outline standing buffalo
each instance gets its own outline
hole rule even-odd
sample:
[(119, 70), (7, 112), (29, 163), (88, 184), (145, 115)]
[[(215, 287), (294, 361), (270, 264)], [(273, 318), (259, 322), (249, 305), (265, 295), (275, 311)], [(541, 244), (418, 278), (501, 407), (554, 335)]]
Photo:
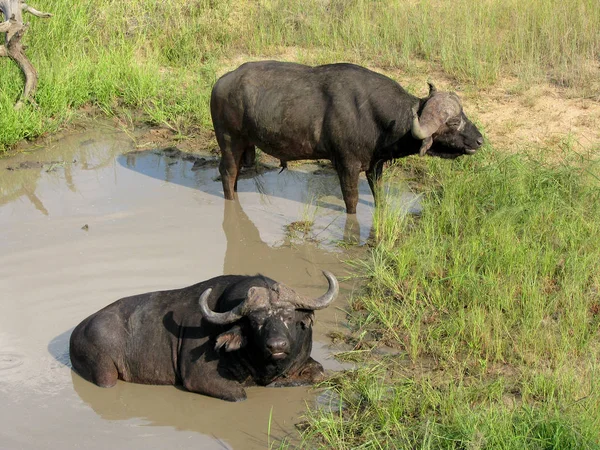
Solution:
[(218, 277), (181, 289), (148, 293), (120, 299), (82, 321), (73, 331), (70, 341), (70, 356), (74, 370), (87, 380), (103, 387), (113, 387), (118, 380), (148, 384), (182, 384), (187, 390), (231, 401), (240, 401), (246, 398), (244, 386), (260, 385), (287, 386), (311, 384), (323, 376), (323, 366), (311, 358), (313, 311), (327, 307), (338, 296), (339, 286), (334, 274), (323, 271), (329, 283), (328, 291), (321, 297), (314, 299), (300, 295), (287, 286), (260, 275), (252, 276), (227, 275)]
[(372, 191), (376, 194), (376, 184), (381, 175), (383, 163), (391, 159), (416, 154), (452, 158), (465, 154), (472, 154), (483, 144), (483, 136), (465, 114), (455, 93), (438, 92), (431, 83), (428, 97), (421, 99), (408, 93), (396, 82), (382, 75), (353, 64), (335, 64), (312, 67), (294, 63), (263, 61), (247, 63), (221, 77), (213, 87), (211, 99), (211, 114), (216, 135), (222, 154), (220, 168), (225, 199), (233, 200), (241, 163), (247, 164), (253, 160), (256, 146), (268, 154), (280, 159), (284, 168), (288, 161), (307, 159), (330, 159), (338, 173), (347, 214), (355, 214), (358, 200), (358, 179), (361, 171), (365, 171)]

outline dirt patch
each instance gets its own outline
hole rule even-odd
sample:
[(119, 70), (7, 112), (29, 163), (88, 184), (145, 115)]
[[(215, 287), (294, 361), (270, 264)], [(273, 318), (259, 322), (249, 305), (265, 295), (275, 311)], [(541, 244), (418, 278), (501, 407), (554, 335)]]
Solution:
[(547, 83), (539, 83), (528, 85), (514, 78), (506, 78), (489, 87), (481, 89), (461, 84), (441, 72), (433, 72), (425, 70), (417, 75), (407, 73), (397, 70), (387, 70), (375, 67), (370, 68), (396, 80), (413, 94), (422, 97), (428, 95), (427, 81), (431, 81), (441, 90), (454, 91), (460, 96), (466, 113), (470, 118), (479, 124), (487, 140), (498, 151), (513, 153), (525, 150), (532, 152), (544, 152), (545, 157), (554, 158), (567, 151), (600, 154), (600, 102), (593, 98), (575, 98), (572, 90)]
[(310, 232), (314, 223), (313, 221), (303, 220), (298, 221), (294, 221), (288, 224), (284, 227), (286, 231), (289, 235), (294, 235), (299, 234), (305, 236)]
[(187, 136), (181, 136), (171, 129), (164, 127), (152, 127), (142, 126), (141, 129), (139, 124), (133, 127), (134, 134), (132, 136), (135, 142), (136, 148), (143, 149), (157, 147), (176, 147), (181, 150), (188, 153), (198, 153), (218, 155), (219, 151), (213, 130), (205, 130), (198, 127), (194, 127)]
[(484, 126), (488, 138), (496, 148), (513, 152), (525, 149), (538, 149), (548, 151), (552, 154), (561, 153), (566, 150), (598, 150), (600, 139), (600, 103), (589, 99), (577, 98), (566, 98), (567, 92), (551, 85), (533, 85), (517, 93), (512, 91), (521, 89), (516, 81), (507, 80), (477, 97), (471, 96), (465, 98), (466, 105), (472, 103), (476, 112), (476, 116)]
[(517, 79), (507, 78), (500, 81), (493, 86), (483, 89), (477, 89), (471, 86), (464, 86), (440, 72), (431, 73), (415, 76), (398, 71), (388, 71), (372, 68), (394, 78), (414, 94), (423, 97), (427, 94), (427, 80), (432, 81), (439, 89), (457, 92), (461, 99), (466, 113), (471, 119), (480, 124), (486, 138), (497, 151), (513, 153), (525, 150), (532, 152), (543, 152), (546, 157), (553, 158), (567, 151), (571, 151), (600, 153), (600, 102), (587, 98), (573, 98), (570, 90), (547, 83), (525, 85)]
[[(465, 110), (469, 117), (481, 125), (487, 139), (496, 150), (513, 153), (524, 150), (531, 151), (542, 151), (550, 158), (567, 151), (590, 152), (600, 154), (600, 91), (586, 98), (578, 97), (572, 89), (552, 81), (528, 84), (515, 78), (504, 78), (491, 87), (481, 88), (463, 84), (449, 77), (443, 72), (430, 70), (427, 64), (416, 62), (416, 69), (410, 72), (394, 69), (370, 66), (370, 69), (395, 79), (410, 92), (422, 98), (428, 94), (427, 81), (431, 81), (441, 90), (455, 91), (461, 96)], [(316, 58), (313, 62), (310, 55), (298, 48), (288, 47), (269, 57), (246, 55), (239, 55), (223, 61), (218, 76), (236, 68), (244, 62), (265, 59), (275, 59), (285, 61), (295, 61), (302, 60), (309, 64), (318, 64), (323, 63)]]

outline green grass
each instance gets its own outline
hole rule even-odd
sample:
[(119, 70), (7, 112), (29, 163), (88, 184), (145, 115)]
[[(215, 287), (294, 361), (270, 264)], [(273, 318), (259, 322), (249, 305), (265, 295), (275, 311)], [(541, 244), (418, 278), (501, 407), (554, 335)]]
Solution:
[[(365, 279), (365, 291), (353, 300), (351, 320), (357, 352), (346, 356), (362, 362), (361, 369), (330, 379), (328, 387), (339, 395), (330, 409), (310, 410), (304, 438), (312, 445), (328, 448), (556, 448), (599, 448), (600, 438), (600, 399), (598, 385), (600, 302), (600, 195), (598, 162), (577, 155), (566, 142), (565, 162), (548, 165), (541, 159), (524, 155), (507, 156), (486, 147), (478, 156), (451, 161), (411, 158), (397, 162), (398, 170), (407, 171), (416, 190), (424, 193), (422, 216), (407, 216), (390, 206), (376, 212), (376, 243), (366, 261), (355, 262), (356, 272)], [(26, 35), (27, 52), (40, 75), (35, 105), (12, 109), (22, 89), (22, 75), (8, 58), (0, 59), (0, 154), (21, 140), (53, 132), (77, 116), (84, 105), (95, 105), (107, 114), (141, 115), (149, 122), (166, 126), (183, 136), (211, 127), (208, 105), (210, 90), (218, 74), (249, 57), (285, 54), (306, 63), (322, 63), (342, 60), (417, 73), (441, 70), (461, 84), (483, 88), (506, 76), (515, 76), (522, 86), (545, 80), (574, 90), (578, 96), (598, 97), (598, 59), (600, 55), (600, 3), (596, 0), (481, 0), (305, 0), (213, 1), (93, 0), (77, 6), (55, 0), (37, 0), (31, 6), (55, 14), (51, 19), (26, 18), (32, 24)], [(385, 344), (397, 351), (397, 356), (379, 357), (370, 349)]]
[[(571, 403), (558, 392), (557, 397), (543, 402), (525, 401), (517, 403), (506, 395), (507, 381), (501, 377), (487, 382), (462, 378), (442, 382), (435, 379), (435, 375), (420, 377), (397, 374), (392, 377), (383, 375), (381, 368), (361, 369), (329, 382), (330, 388), (340, 397), (329, 408), (308, 412), (308, 429), (304, 432), (305, 446), (308, 441), (311, 447), (345, 449), (356, 448), (373, 449), (598, 449), (598, 398), (584, 398)], [(553, 380), (552, 387), (560, 384)], [(594, 381), (591, 387), (598, 388)]]
[[(365, 292), (353, 299), (351, 321), (354, 326), (357, 355), (366, 367), (333, 379), (328, 384), (342, 399), (332, 410), (311, 410), (306, 438), (332, 448), (600, 448), (600, 394), (598, 382), (600, 339), (600, 162), (567, 150), (564, 161), (551, 164), (523, 155), (505, 156), (486, 147), (480, 155), (452, 161), (410, 158), (396, 163), (424, 193), (421, 216), (405, 216), (389, 199), (375, 217), (376, 241), (368, 259), (354, 262), (357, 275), (366, 277)], [(398, 354), (381, 359), (367, 350), (386, 343)], [(391, 182), (403, 176), (392, 169), (387, 172)]]
[(261, 2), (264, 6), (256, 10), (257, 23), (261, 25), (258, 33), (254, 33), (256, 46), (260, 51), (274, 44), (324, 49), (343, 57), (351, 57), (358, 62), (371, 61), (379, 65), (411, 69), (416, 58), (437, 63), (444, 71), (460, 80), (484, 85), (495, 81), (500, 75), (508, 73), (530, 79), (556, 73), (566, 83), (586, 83), (592, 75), (585, 65), (596, 58), (600, 49), (600, 4), (593, 0), (584, 0), (478, 1), (470, 0), (436, 1), (422, 0), (410, 1), (380, 0), (309, 0), (302, 2), (291, 0), (274, 0)]
[(31, 26), (26, 35), (27, 52), (40, 75), (36, 101), (39, 107), (29, 106), (17, 112), (12, 108), (22, 89), (22, 77), (14, 63), (6, 58), (0, 60), (0, 145), (0, 153), (20, 140), (53, 131), (75, 116), (82, 106), (91, 104), (110, 114), (116, 114), (123, 108), (144, 113), (150, 122), (165, 125), (182, 134), (188, 133), (196, 127), (210, 128), (209, 97), (211, 88), (216, 78), (214, 60), (222, 54), (222, 47), (235, 35), (234, 28), (223, 26), (229, 12), (231, 2), (159, 2), (147, 0), (120, 2), (109, 0), (96, 0), (77, 6), (53, 0), (41, 0), (35, 4), (36, 8), (53, 13), (54, 17), (44, 20), (30, 17)]
[(119, 114), (123, 109), (143, 113), (150, 122), (167, 126), (183, 135), (194, 133), (197, 128), (211, 129), (208, 105), (210, 90), (222, 65), (238, 55), (273, 55), (292, 47), (296, 59), (309, 63), (330, 62), (344, 60), (417, 72), (441, 69), (462, 83), (483, 87), (506, 75), (514, 75), (526, 83), (545, 79), (574, 89), (582, 95), (598, 96), (597, 59), (600, 53), (600, 3), (595, 0), (532, 0), (528, 2), (459, 0), (419, 1), (373, 0), (243, 0), (236, 2), (229, 0), (158, 1), (154, 0), (93, 0), (77, 6), (55, 0), (38, 0), (34, 7), (55, 14), (51, 19), (25, 18), (32, 24), (24, 39), (30, 58), (40, 74), (36, 108), (30, 105), (20, 112), (12, 109), (22, 90), (22, 76), (13, 62), (6, 58), (0, 60), (0, 153), (19, 141), (54, 131), (74, 117), (82, 106), (91, 104), (110, 114)]

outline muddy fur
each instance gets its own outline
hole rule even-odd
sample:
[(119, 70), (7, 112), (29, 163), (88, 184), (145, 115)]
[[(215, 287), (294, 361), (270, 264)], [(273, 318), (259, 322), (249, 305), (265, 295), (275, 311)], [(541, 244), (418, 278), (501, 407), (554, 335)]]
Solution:
[(180, 384), (190, 391), (232, 401), (239, 401), (247, 398), (243, 386), (262, 385), (284, 386), (312, 384), (323, 376), (323, 367), (311, 358), (313, 312), (283, 305), (251, 312), (237, 322), (227, 325), (216, 325), (204, 319), (198, 306), (198, 298), (207, 288), (213, 288), (207, 304), (216, 312), (229, 311), (243, 301), (252, 286), (270, 290), (277, 284), (264, 276), (229, 276), (217, 277), (182, 289), (147, 293), (121, 299), (83, 320), (73, 331), (70, 341), (70, 355), (74, 370), (84, 378), (102, 387), (112, 387), (119, 379), (130, 382), (149, 384)]

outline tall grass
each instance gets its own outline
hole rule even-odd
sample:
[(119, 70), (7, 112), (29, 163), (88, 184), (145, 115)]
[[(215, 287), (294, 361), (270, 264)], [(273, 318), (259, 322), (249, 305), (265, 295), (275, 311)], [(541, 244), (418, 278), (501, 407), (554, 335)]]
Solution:
[(594, 0), (532, 0), (525, 2), (514, 0), (503, 1), (445, 0), (434, 1), (424, 0), (403, 1), (393, 0), (310, 0), (299, 2), (292, 0), (273, 0), (260, 2), (261, 7), (252, 11), (258, 26), (258, 32), (253, 33), (255, 46), (261, 51), (275, 44), (323, 49), (361, 61), (371, 61), (376, 64), (411, 69), (416, 58), (437, 63), (449, 74), (463, 81), (480, 84), (492, 83), (502, 74), (508, 73), (528, 79), (553, 74), (565, 83), (583, 84), (589, 81), (595, 72), (587, 66), (600, 55), (600, 3)]
[(383, 297), (393, 300), (382, 313), (388, 318), (380, 324), (392, 333), (405, 332), (410, 338), (405, 348), (415, 358), (425, 354), (448, 361), (468, 355), (489, 362), (536, 364), (541, 360), (559, 364), (584, 355), (596, 338), (600, 317), (600, 189), (597, 177), (599, 163), (584, 165), (548, 165), (539, 160), (515, 156), (486, 155), (486, 158), (465, 158), (450, 165), (443, 161), (429, 161), (429, 170), (436, 174), (437, 185), (423, 200), (424, 213), (421, 217), (397, 216), (393, 210), (379, 216), (380, 244), (374, 249), (368, 269), (373, 278), (371, 289), (374, 302)]
[(189, 132), (190, 127), (210, 127), (208, 102), (211, 87), (215, 80), (215, 59), (219, 57), (229, 41), (237, 36), (235, 27), (227, 26), (231, 1), (160, 2), (153, 0), (132, 0), (128, 1), (96, 0), (77, 5), (53, 0), (40, 0), (35, 7), (55, 14), (51, 19), (43, 20), (32, 18), (30, 28), (26, 35), (29, 56), (40, 75), (39, 88), (35, 99), (39, 107), (28, 106), (25, 110), (15, 111), (13, 106), (22, 89), (21, 73), (7, 57), (0, 60), (0, 152), (21, 139), (33, 137), (45, 132), (54, 130), (75, 114), (85, 104), (96, 105), (108, 113), (114, 113), (121, 107), (145, 112), (150, 121), (168, 126), (181, 133)]
[[(353, 299), (353, 320), (359, 337), (382, 342), (398, 350), (397, 356), (386, 358), (378, 368), (360, 370), (329, 382), (341, 397), (342, 412), (316, 411), (311, 414), (308, 435), (336, 448), (352, 448), (358, 444), (371, 448), (600, 448), (600, 393), (597, 385), (600, 344), (600, 163), (569, 152), (566, 161), (549, 165), (533, 158), (519, 155), (508, 156), (484, 151), (482, 155), (450, 162), (437, 160), (402, 161), (397, 164), (411, 170), (424, 187), (423, 212), (419, 217), (409, 216), (385, 201), (375, 220), (377, 242), (369, 260), (356, 262), (358, 273), (367, 276), (366, 294)], [(373, 342), (357, 343), (367, 349)]]
[(54, 130), (73, 117), (81, 106), (92, 103), (108, 113), (117, 113), (121, 107), (146, 113), (150, 121), (168, 126), (183, 134), (191, 133), (197, 127), (210, 128), (208, 101), (211, 86), (225, 61), (240, 54), (267, 55), (280, 52), (283, 47), (295, 47), (299, 58), (308, 62), (329, 62), (343, 60), (419, 71), (439, 68), (463, 82), (479, 85), (491, 84), (503, 74), (511, 74), (528, 81), (544, 78), (578, 89), (584, 95), (593, 95), (598, 77), (597, 60), (600, 54), (600, 3), (595, 0), (533, 0), (529, 1), (425, 0), (400, 1), (396, 0), (243, 0), (235, 2), (230, 0), (157, 1), (153, 0), (96, 0), (75, 4), (51, 0), (35, 1), (35, 7), (55, 14), (50, 20), (30, 18), (31, 26), (25, 37), (29, 56), (41, 75), (36, 100), (40, 108), (29, 105), (24, 111), (14, 111), (12, 107), (22, 90), (22, 75), (8, 58), (0, 58), (0, 152), (20, 140)]

